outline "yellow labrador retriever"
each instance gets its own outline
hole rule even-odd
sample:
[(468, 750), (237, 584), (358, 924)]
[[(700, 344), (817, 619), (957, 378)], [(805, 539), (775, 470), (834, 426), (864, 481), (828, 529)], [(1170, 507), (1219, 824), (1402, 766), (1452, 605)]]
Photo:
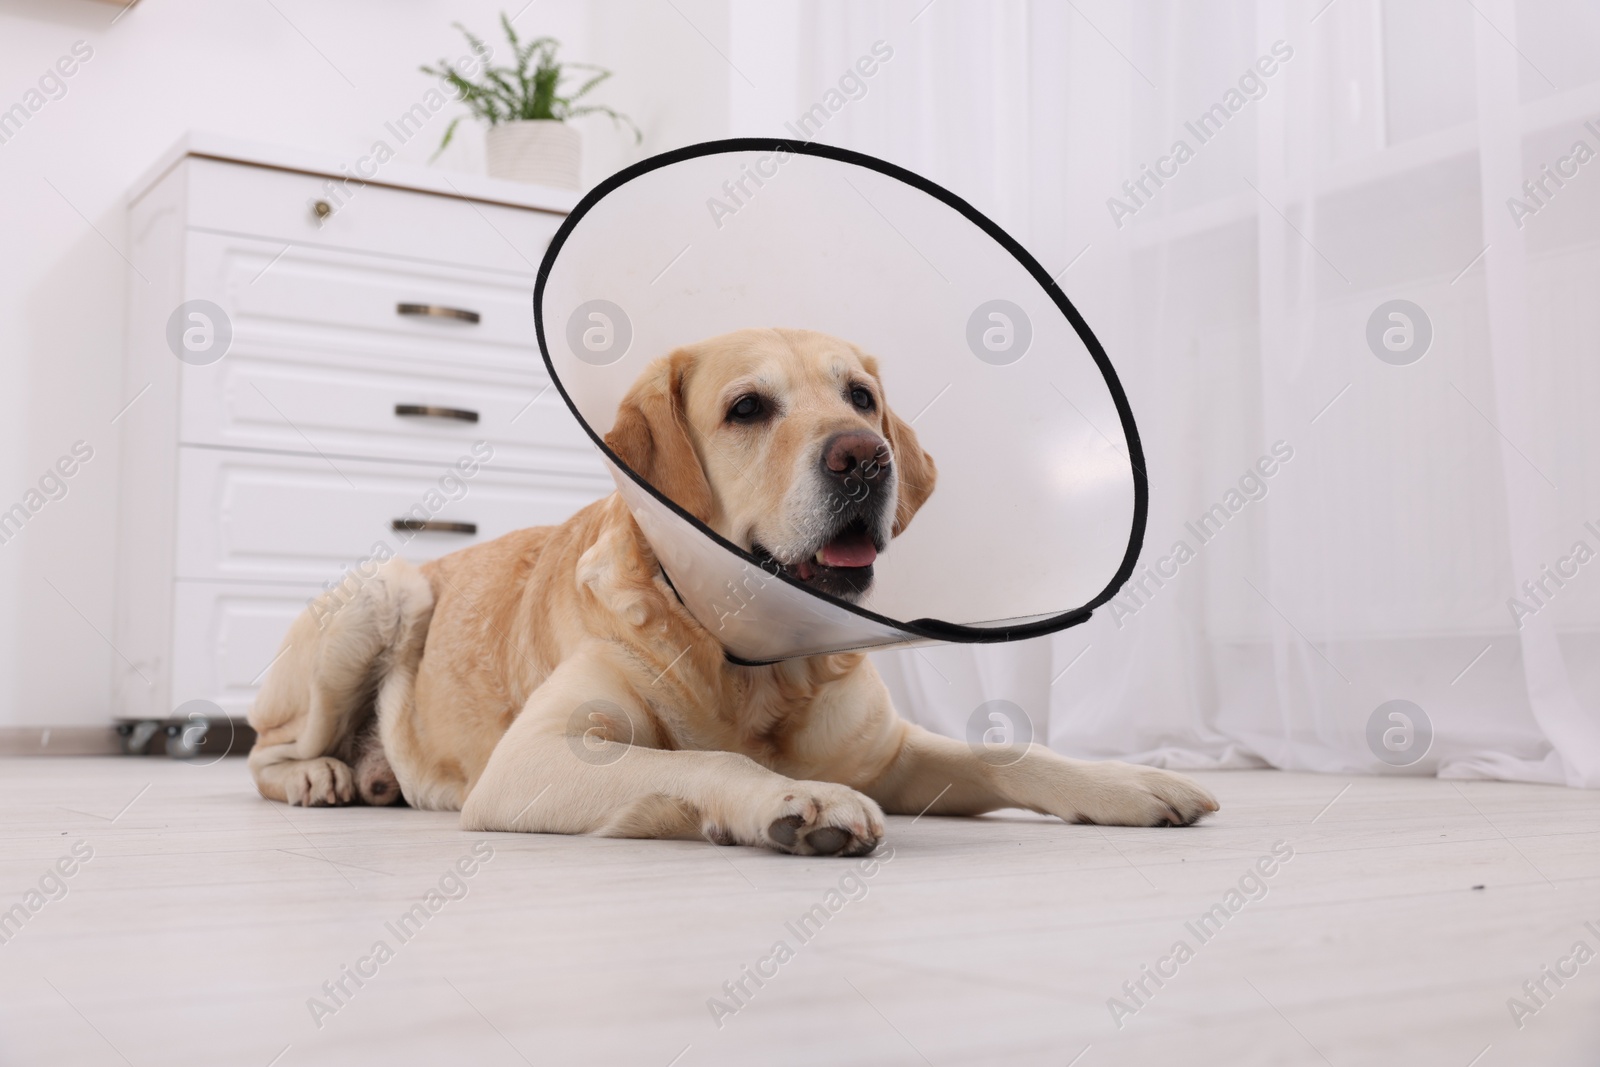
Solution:
[[(558, 526), (522, 530), (417, 567), (391, 559), (346, 602), (313, 606), (294, 625), (249, 718), (260, 737), (248, 761), (262, 795), (301, 806), (404, 801), (417, 808), (459, 811), (465, 829), (645, 837), (693, 836), (805, 855), (860, 855), (872, 851), (884, 835), (883, 812), (969, 815), (1015, 806), (1077, 822), (1149, 826), (1190, 824), (1218, 806), (1207, 791), (1178, 774), (1120, 763), (1071, 761), (1035, 744), (1021, 760), (998, 761), (899, 719), (872, 664), (862, 654), (834, 654), (753, 667), (731, 664), (717, 640), (680, 605), (628, 510), (614, 493)], [(889, 409), (874, 359), (833, 336), (798, 330), (744, 330), (681, 349), (651, 363), (623, 401), (606, 442), (628, 465), (721, 535), (834, 596), (858, 598), (870, 587), (874, 559), (912, 519), (935, 485), (935, 467), (909, 426)]]

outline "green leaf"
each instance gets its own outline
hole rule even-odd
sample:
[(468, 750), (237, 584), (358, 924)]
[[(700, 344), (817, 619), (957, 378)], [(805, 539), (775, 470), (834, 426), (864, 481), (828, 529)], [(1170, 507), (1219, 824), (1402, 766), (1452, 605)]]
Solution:
[[(562, 63), (557, 59), (561, 43), (554, 37), (540, 36), (525, 41), (519, 38), (507, 13), (500, 12), (500, 26), (511, 48), (513, 66), (492, 65), (485, 59), (476, 78), (471, 81), (455, 69), (447, 59), (440, 58), (436, 67), (422, 66), (419, 70), (446, 83), (471, 116), (492, 126), (512, 120), (566, 120), (593, 113), (607, 114), (617, 126), (626, 125), (634, 134), (636, 143), (642, 142), (642, 133), (630, 118), (602, 105), (575, 105), (612, 75), (609, 70), (587, 63)], [(489, 51), (484, 41), (458, 22), (451, 24), (461, 32), (479, 58)], [(567, 93), (562, 87), (575, 70), (594, 72)], [(466, 116), (457, 116), (450, 122), (440, 146), (439, 153), (449, 144), (458, 123)]]
[(430, 158), (430, 162), (438, 157), (449, 145), (453, 137), (456, 128), (461, 120), (462, 116), (457, 116), (448, 124), (439, 147)]

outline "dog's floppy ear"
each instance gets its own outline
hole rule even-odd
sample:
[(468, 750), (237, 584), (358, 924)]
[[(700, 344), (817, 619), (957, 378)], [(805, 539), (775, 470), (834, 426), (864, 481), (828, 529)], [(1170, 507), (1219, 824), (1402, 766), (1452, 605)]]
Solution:
[[(915, 433), (909, 425), (891, 410), (885, 397), (882, 407), (884, 431), (893, 454), (893, 462), (897, 470), (897, 487), (898, 499), (892, 536), (899, 536), (933, 491), (937, 477), (936, 466), (931, 456), (922, 449)], [(882, 382), (875, 357), (861, 353), (862, 364), (878, 382), (882, 393)]]
[(709, 522), (712, 510), (712, 494), (690, 436), (692, 432), (683, 401), (684, 378), (695, 359), (689, 349), (680, 349), (652, 363), (620, 403), (615, 424), (605, 436), (606, 444), (625, 464), (679, 506), (702, 522)]

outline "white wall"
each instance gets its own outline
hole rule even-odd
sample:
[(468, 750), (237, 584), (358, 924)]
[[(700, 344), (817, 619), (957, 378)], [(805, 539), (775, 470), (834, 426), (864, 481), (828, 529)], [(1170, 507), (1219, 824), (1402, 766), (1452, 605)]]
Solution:
[[(0, 552), (0, 726), (105, 723), (110, 689), (113, 543), (117, 502), (117, 427), (109, 422), (128, 399), (119, 371), (126, 289), (139, 281), (126, 262), (125, 196), (132, 181), (188, 128), (356, 157), (367, 152), (387, 121), (411, 106), (432, 83), (416, 66), (463, 54), (466, 46), (450, 24), (459, 20), (494, 42), (499, 4), (483, 0), (343, 0), (252, 0), (223, 4), (191, 0), (144, 0), (129, 11), (89, 0), (10, 0), (0, 7), (0, 111), (18, 101), (79, 40), (94, 50), (57, 99), (48, 101), (0, 150), (0, 494), (0, 511), (18, 501), (78, 439), (94, 448), (94, 458), (69, 482), (66, 496), (45, 506)], [(537, 0), (517, 17), (518, 32), (558, 36), (569, 59), (597, 61), (619, 72), (598, 98), (632, 114), (648, 134), (640, 147), (602, 118), (586, 120), (586, 178), (591, 184), (617, 167), (667, 147), (727, 134), (727, 70), (706, 38), (725, 48), (728, 28), (727, 2), (625, 3), (618, 0)], [(465, 124), (439, 166), (481, 169), (481, 132)], [(399, 159), (425, 163), (446, 120), (436, 116), (437, 130), (400, 148)]]

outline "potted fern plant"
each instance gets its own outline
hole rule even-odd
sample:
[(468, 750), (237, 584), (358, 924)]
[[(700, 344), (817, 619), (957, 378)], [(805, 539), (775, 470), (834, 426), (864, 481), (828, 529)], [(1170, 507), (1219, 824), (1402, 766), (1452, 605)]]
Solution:
[[(446, 82), (455, 97), (468, 106), (471, 116), (488, 123), (486, 142), (488, 172), (492, 177), (574, 189), (580, 188), (581, 136), (567, 121), (593, 112), (608, 115), (616, 125), (629, 127), (638, 143), (643, 137), (632, 120), (607, 106), (580, 102), (612, 73), (590, 64), (558, 62), (559, 41), (547, 36), (521, 42), (504, 12), (499, 16), (515, 62), (513, 66), (485, 65), (474, 79), (466, 78), (443, 59), (437, 66), (419, 69)], [(477, 55), (489, 53), (482, 40), (455, 22)], [(457, 116), (446, 128), (438, 152), (448, 147), (463, 116)], [(570, 92), (564, 84), (574, 70), (590, 72)]]

